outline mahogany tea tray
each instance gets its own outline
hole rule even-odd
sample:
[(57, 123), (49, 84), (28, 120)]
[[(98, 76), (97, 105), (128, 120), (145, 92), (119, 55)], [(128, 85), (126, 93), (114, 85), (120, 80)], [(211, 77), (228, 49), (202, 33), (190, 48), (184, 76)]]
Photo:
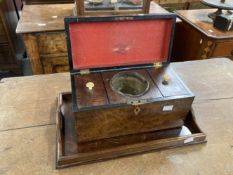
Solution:
[[(72, 96), (70, 92), (68, 93), (60, 93), (58, 100), (58, 108), (56, 118), (56, 132), (57, 136), (56, 141), (57, 148), (56, 153), (56, 168), (63, 168), (71, 166), (85, 164), (99, 161), (142, 153), (158, 150), (177, 147), (195, 144), (202, 143), (206, 142), (206, 136), (201, 130), (198, 126), (196, 122), (195, 117), (191, 111), (186, 118), (184, 126), (178, 128), (168, 129), (151, 132), (122, 136), (100, 140), (83, 145), (80, 144), (78, 145), (77, 138), (77, 132), (75, 120), (72, 110)], [(85, 151), (81, 152), (78, 152), (78, 146), (83, 146)]]

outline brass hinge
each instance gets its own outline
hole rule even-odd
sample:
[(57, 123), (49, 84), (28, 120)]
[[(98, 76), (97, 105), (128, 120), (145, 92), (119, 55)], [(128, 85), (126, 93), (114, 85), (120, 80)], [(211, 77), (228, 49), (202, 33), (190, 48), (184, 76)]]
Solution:
[(82, 69), (84, 70), (80, 70), (80, 74), (83, 75), (85, 75), (90, 74), (90, 70), (88, 69)]
[(135, 101), (128, 101), (127, 104), (131, 105), (136, 106), (148, 103), (147, 100), (137, 100)]
[(163, 66), (162, 63), (163, 62), (157, 62), (153, 64), (153, 67), (156, 69), (161, 68)]

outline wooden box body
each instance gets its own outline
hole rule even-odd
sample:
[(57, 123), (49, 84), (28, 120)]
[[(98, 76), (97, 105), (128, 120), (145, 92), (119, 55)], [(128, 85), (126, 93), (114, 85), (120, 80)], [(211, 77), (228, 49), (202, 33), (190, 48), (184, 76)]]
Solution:
[(83, 143), (77, 143), (77, 136), (74, 113), (73, 113), (71, 108), (72, 104), (72, 96), (70, 92), (66, 93), (60, 93), (58, 100), (58, 108), (56, 117), (57, 139), (56, 164), (56, 168), (63, 168), (76, 165), (80, 165), (116, 158), (159, 150), (173, 148), (187, 145), (191, 145), (206, 142), (206, 136), (201, 130), (197, 124), (194, 113), (191, 110), (188, 114), (182, 128), (176, 128), (144, 133), (134, 134), (122, 136), (99, 140), (91, 142)]
[[(93, 151), (95, 143), (105, 139), (114, 138), (122, 136), (128, 136), (138, 134), (143, 134), (156, 131), (174, 128), (181, 128), (183, 125), (187, 115), (191, 108), (194, 97), (193, 95), (169, 66), (159, 69), (151, 69), (131, 70), (144, 76), (150, 82), (150, 88), (146, 94), (136, 98), (128, 98), (114, 92), (110, 87), (109, 83), (111, 79), (117, 72), (112, 72), (98, 73), (82, 76), (75, 76), (75, 80), (77, 97), (77, 105), (81, 110), (74, 113), (76, 122), (78, 148), (80, 152), (84, 152), (90, 150), (90, 144)], [(96, 85), (91, 91), (85, 86), (88, 82), (92, 82)], [(168, 84), (163, 84), (163, 76), (165, 75), (170, 77)]]

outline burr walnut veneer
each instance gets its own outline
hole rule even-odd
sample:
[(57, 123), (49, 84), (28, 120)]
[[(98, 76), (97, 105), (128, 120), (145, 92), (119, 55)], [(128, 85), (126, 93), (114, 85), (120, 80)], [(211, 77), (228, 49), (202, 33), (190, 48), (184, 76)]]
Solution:
[[(76, 100), (81, 110), (77, 112), (72, 112), (72, 97), (71, 93), (61, 93), (58, 98), (57, 127), (57, 152), (56, 167), (61, 168), (88, 163), (146, 152), (154, 150), (176, 147), (206, 142), (206, 136), (196, 124), (195, 117), (191, 111), (191, 107), (194, 97), (173, 70), (169, 67), (157, 69), (133, 70), (145, 77), (148, 81), (150, 85), (149, 91), (141, 97), (135, 99), (139, 104), (125, 104), (131, 100), (116, 93), (110, 87), (109, 82), (117, 72), (99, 73), (75, 77), (75, 81), (78, 94)], [(86, 85), (90, 81), (97, 85), (90, 92)], [(163, 84), (163, 75), (166, 74), (171, 78), (168, 84)], [(154, 102), (141, 103), (145, 100), (151, 98)], [(110, 104), (113, 107), (102, 107)]]

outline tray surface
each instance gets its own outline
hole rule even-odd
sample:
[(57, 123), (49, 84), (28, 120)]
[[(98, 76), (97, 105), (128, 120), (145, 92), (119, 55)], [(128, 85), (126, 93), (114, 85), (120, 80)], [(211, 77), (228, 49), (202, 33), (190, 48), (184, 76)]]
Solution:
[[(75, 125), (75, 120), (72, 114), (71, 106), (71, 93), (64, 93), (59, 96), (58, 106), (57, 121), (57, 160), (56, 164), (57, 168), (62, 168), (74, 165), (78, 165), (93, 162), (109, 159), (140, 153), (167, 148), (177, 147), (182, 146), (206, 142), (206, 136), (200, 129), (195, 122), (195, 118), (191, 112), (188, 115), (184, 125), (182, 128), (178, 128), (160, 131), (141, 134), (139, 135), (132, 135), (126, 136), (130, 141), (130, 138), (138, 138), (137, 142), (127, 145), (121, 144), (122, 137), (115, 138), (111, 139), (107, 139), (103, 141), (98, 142), (94, 143), (103, 145), (103, 150), (87, 150), (87, 152), (78, 153), (77, 136)], [(114, 141), (112, 140), (117, 141), (111, 145), (111, 148), (105, 149), (106, 143), (110, 142)]]

